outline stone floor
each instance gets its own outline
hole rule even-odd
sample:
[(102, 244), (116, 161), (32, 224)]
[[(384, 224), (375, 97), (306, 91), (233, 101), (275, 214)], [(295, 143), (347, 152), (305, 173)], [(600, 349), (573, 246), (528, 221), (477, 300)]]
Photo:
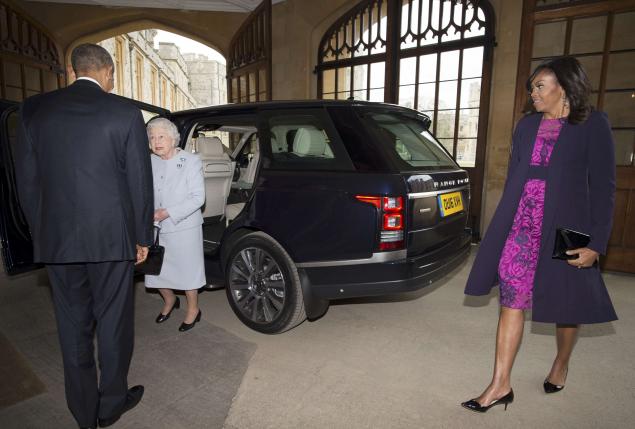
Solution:
[[(323, 318), (314, 322), (306, 322), (286, 334), (268, 336), (249, 330), (234, 317), (222, 289), (200, 294), (203, 322), (185, 335), (176, 331), (183, 313), (178, 311), (162, 326), (152, 322), (161, 305), (158, 295), (145, 293), (142, 283), (136, 285), (136, 346), (129, 382), (146, 384), (146, 393), (139, 407), (126, 414), (114, 428), (224, 428), (230, 429), (293, 428), (548, 428), (632, 428), (635, 420), (635, 276), (608, 274), (604, 275), (620, 319), (614, 323), (584, 326), (570, 368), (566, 389), (549, 397), (542, 392), (542, 382), (555, 353), (554, 326), (527, 321), (523, 343), (514, 368), (513, 385), (517, 400), (505, 411), (500, 406), (483, 415), (467, 412), (458, 403), (479, 394), (491, 376), (497, 313), (497, 295), (476, 299), (464, 297), (462, 291), (472, 259), (445, 279), (417, 293), (384, 298), (350, 300), (334, 304)], [(45, 272), (12, 278), (0, 277), (0, 329), (47, 387), (44, 393), (0, 410), (0, 428), (71, 428), (75, 426), (64, 402), (60, 356)]]

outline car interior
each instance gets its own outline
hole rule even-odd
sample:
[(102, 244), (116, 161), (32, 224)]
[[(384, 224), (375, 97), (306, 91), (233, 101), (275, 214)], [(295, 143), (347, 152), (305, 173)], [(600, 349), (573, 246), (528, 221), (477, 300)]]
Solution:
[(213, 123), (201, 122), (194, 127), (187, 140), (184, 150), (199, 154), (202, 162), (206, 196), (205, 204), (202, 209), (204, 221), (203, 229), (205, 253), (212, 253), (218, 248), (223, 231), (229, 223), (239, 215), (253, 192), (255, 179), (260, 157), (259, 145), (256, 127), (251, 125), (222, 125), (217, 122)]

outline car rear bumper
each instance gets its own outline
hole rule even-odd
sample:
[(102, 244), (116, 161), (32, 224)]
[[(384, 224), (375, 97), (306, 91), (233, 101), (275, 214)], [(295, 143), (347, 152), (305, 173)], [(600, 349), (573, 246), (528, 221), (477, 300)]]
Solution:
[(306, 267), (302, 269), (310, 283), (312, 293), (316, 298), (330, 300), (358, 297), (385, 295), (402, 292), (417, 290), (429, 285), (452, 271), (463, 262), (469, 253), (471, 244), (471, 235), (467, 232), (442, 247), (428, 253), (414, 257), (407, 257), (401, 260), (378, 263), (366, 263), (355, 265), (320, 267)]

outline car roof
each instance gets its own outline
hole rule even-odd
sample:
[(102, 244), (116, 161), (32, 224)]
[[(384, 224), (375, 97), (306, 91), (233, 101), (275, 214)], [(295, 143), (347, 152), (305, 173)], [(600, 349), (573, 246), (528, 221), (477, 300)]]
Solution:
[(252, 111), (262, 109), (289, 109), (306, 108), (325, 107), (348, 106), (371, 107), (378, 107), (391, 110), (396, 110), (417, 112), (413, 110), (405, 107), (387, 103), (356, 100), (333, 100), (311, 99), (309, 100), (290, 100), (268, 101), (233, 104), (228, 104), (212, 106), (172, 112), (170, 116), (176, 119), (183, 119), (188, 116), (201, 116), (210, 113), (218, 113), (225, 112), (238, 113), (242, 111)]

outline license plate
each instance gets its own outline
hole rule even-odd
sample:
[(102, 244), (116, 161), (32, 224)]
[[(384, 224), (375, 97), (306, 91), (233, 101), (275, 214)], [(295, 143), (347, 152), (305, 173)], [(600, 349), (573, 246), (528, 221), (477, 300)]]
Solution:
[(438, 198), (441, 215), (441, 218), (458, 212), (463, 211), (463, 204), (462, 199), (461, 192), (455, 192), (439, 195)]

